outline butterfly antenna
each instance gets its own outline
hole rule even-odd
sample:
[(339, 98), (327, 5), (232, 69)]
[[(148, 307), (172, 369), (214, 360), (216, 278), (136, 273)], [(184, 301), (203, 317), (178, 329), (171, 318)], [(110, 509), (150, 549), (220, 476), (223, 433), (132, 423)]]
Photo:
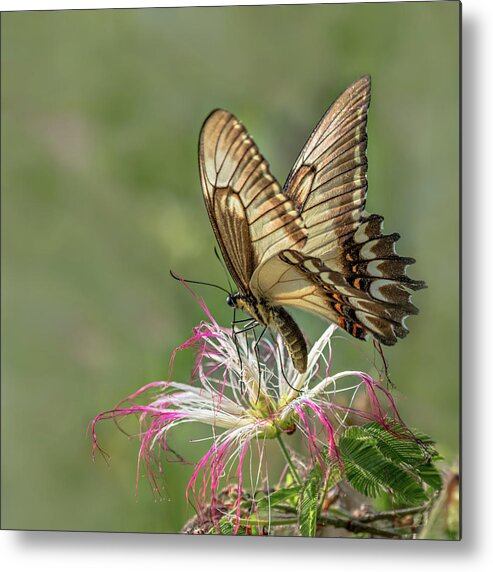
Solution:
[(230, 279), (228, 271), (223, 259), (220, 254), (217, 248), (217, 246), (214, 246), (214, 252), (216, 257), (220, 263), (225, 273), (226, 277), (230, 290), (230, 292), (233, 292), (233, 288)]
[(180, 277), (177, 275), (171, 270), (170, 269), (170, 274), (174, 279), (178, 281), (182, 281), (188, 284), (192, 284), (205, 285), (213, 287), (223, 291), (224, 292), (230, 296), (231, 292), (220, 286), (212, 283), (205, 282), (185, 279)]
[(374, 347), (380, 356), (382, 360), (383, 367), (383, 371), (385, 376), (385, 378), (388, 384), (393, 390), (396, 386), (391, 380), (389, 374), (389, 369), (387, 360), (384, 354), (383, 347), (382, 349), (381, 343), (374, 339), (373, 342)]

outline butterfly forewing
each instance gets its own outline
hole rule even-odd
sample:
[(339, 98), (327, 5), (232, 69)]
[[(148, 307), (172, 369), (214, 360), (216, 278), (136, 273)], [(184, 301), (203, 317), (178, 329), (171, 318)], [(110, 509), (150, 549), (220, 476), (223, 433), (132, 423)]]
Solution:
[(216, 109), (205, 121), (200, 137), (199, 150), (200, 173), (206, 206), (219, 244), (228, 268), (243, 294), (251, 293), (249, 283), (255, 268), (284, 249), (300, 247), (306, 242), (306, 231), (300, 216), (291, 200), (282, 192), (279, 184), (270, 173), (268, 164), (243, 126), (230, 112)]
[(327, 256), (329, 249), (333, 252), (341, 247), (341, 239), (348, 237), (356, 230), (365, 207), (367, 185), (366, 134), (367, 112), (370, 100), (370, 78), (366, 76), (357, 81), (344, 92), (326, 112), (304, 146), (288, 178), (283, 190), (295, 203), (302, 217), (308, 233), (308, 239), (303, 251), (312, 256)]

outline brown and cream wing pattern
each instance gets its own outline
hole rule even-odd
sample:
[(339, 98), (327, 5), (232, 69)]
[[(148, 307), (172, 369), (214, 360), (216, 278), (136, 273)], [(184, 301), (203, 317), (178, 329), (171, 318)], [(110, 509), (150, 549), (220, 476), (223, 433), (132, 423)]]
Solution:
[(283, 191), (295, 204), (304, 222), (309, 237), (302, 251), (314, 257), (326, 256), (340, 250), (341, 240), (350, 237), (359, 225), (365, 206), (367, 188), (366, 127), (371, 85), (369, 76), (364, 76), (349, 86), (330, 107), (319, 122), (303, 148), (288, 177)]
[[(259, 269), (254, 277), (258, 289), (277, 303), (299, 307), (327, 317), (357, 338), (364, 338), (369, 333), (384, 344), (391, 345), (408, 333), (404, 323), (406, 317), (418, 311), (411, 301), (411, 291), (425, 287), (424, 282), (410, 279), (406, 274), (406, 267), (415, 260), (396, 255), (395, 243), (399, 238), (398, 234), (383, 235), (383, 216), (369, 215), (364, 211), (367, 191), (366, 128), (367, 116), (370, 99), (370, 77), (365, 76), (354, 83), (340, 96), (324, 115), (302, 150), (288, 178), (283, 190), (293, 201), (304, 222), (308, 237), (302, 248), (281, 252), (278, 259)], [(268, 266), (276, 266), (277, 283), (271, 281)]]
[(369, 334), (384, 345), (392, 345), (409, 333), (404, 322), (407, 316), (417, 314), (419, 310), (411, 303), (411, 291), (425, 287), (424, 282), (411, 279), (406, 274), (406, 269), (415, 259), (401, 257), (395, 254), (395, 243), (399, 235), (381, 235), (382, 217), (372, 215), (363, 219), (360, 227), (350, 240), (346, 241), (343, 252), (335, 258), (321, 259), (293, 250), (285, 250), (274, 259), (270, 260), (256, 270), (251, 280), (253, 288), (275, 304), (296, 307), (322, 316), (334, 322), (358, 339), (364, 339)]
[(271, 286), (267, 294), (277, 302), (286, 306), (294, 306), (321, 315), (333, 321), (356, 338), (363, 339), (369, 334), (384, 345), (392, 345), (409, 333), (404, 321), (407, 317), (418, 313), (418, 309), (411, 302), (411, 292), (425, 287), (424, 282), (411, 279), (406, 274), (406, 267), (415, 260), (395, 255), (395, 245), (398, 235), (381, 235), (382, 218), (375, 214), (363, 220), (361, 232), (346, 243), (344, 252), (337, 258), (325, 260), (290, 250), (279, 253), (279, 264), (285, 264), (285, 273), (279, 273), (280, 278), (275, 285), (270, 286), (263, 268), (258, 269), (254, 277), (259, 281), (259, 288)]
[(324, 115), (303, 148), (282, 190), (270, 173), (268, 164), (241, 123), (229, 112), (217, 109), (207, 119), (202, 129), (199, 149), (201, 181), (208, 213), (227, 266), (241, 293), (265, 299), (273, 306), (295, 306), (328, 318), (357, 338), (363, 339), (369, 334), (382, 343), (391, 345), (408, 333), (404, 319), (418, 311), (411, 301), (411, 292), (425, 287), (424, 282), (408, 278), (406, 269), (415, 259), (398, 256), (394, 248), (399, 234), (383, 235), (383, 217), (365, 213), (367, 187), (366, 128), (371, 86), (369, 76), (364, 76), (347, 88)]
[(227, 266), (238, 287), (243, 294), (250, 293), (250, 279), (257, 267), (283, 250), (302, 248), (308, 237), (302, 219), (293, 202), (281, 189), (279, 184), (269, 171), (269, 165), (242, 124), (230, 113), (220, 109), (212, 112), (206, 120), (201, 131), (199, 143), (199, 168), (204, 197), (210, 220)]

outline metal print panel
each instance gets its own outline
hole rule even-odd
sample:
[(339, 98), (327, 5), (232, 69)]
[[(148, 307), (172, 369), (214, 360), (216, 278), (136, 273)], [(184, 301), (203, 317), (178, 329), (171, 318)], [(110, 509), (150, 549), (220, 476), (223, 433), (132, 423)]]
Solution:
[(11, 529), (151, 532), (227, 535), (459, 540), (459, 2), (402, 3), (30, 12), (2, 13), (2, 527)]

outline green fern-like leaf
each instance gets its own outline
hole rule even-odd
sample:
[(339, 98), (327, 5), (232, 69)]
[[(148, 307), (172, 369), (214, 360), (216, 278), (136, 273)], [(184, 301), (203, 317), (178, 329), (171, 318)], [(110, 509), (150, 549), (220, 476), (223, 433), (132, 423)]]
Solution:
[(234, 534), (241, 536), (241, 535), (245, 535), (245, 529), (241, 525), (235, 533), (235, 524), (227, 517), (222, 517), (219, 522), (219, 527), (221, 535), (234, 535)]
[(367, 433), (375, 437), (377, 447), (384, 456), (397, 463), (405, 463), (413, 466), (422, 464), (427, 455), (426, 450), (415, 440), (406, 435), (402, 435), (397, 429), (395, 434), (391, 433), (384, 427), (376, 423), (365, 425), (363, 433)]
[(429, 486), (436, 491), (440, 490), (442, 487), (442, 478), (441, 474), (437, 468), (430, 462), (417, 468), (417, 472), (423, 481)]
[(257, 505), (259, 510), (268, 510), (274, 508), (280, 504), (284, 503), (288, 503), (296, 505), (296, 503), (301, 491), (301, 486), (297, 485), (279, 489), (264, 497), (259, 500)]
[(394, 425), (390, 431), (379, 423), (368, 423), (363, 428), (364, 432), (367, 432), (377, 438), (377, 445), (384, 455), (392, 459), (396, 462), (401, 462), (415, 466), (429, 461), (438, 457), (430, 438), (424, 434), (412, 433), (398, 425)]
[(346, 470), (346, 477), (352, 486), (367, 496), (375, 497), (386, 490), (394, 492), (402, 501), (412, 503), (425, 501), (426, 496), (420, 484), (405, 470), (383, 456), (377, 447), (376, 440), (369, 438), (357, 438), (342, 438), (339, 446), (342, 453)]
[(440, 474), (431, 461), (433, 454), (430, 440), (425, 448), (420, 440), (410, 438), (403, 428), (397, 426), (390, 432), (377, 423), (369, 423), (361, 427), (350, 427), (339, 440), (339, 449), (344, 466), (346, 479), (354, 488), (366, 496), (375, 498), (387, 491), (393, 494), (400, 503), (413, 506), (420, 504), (429, 498), (423, 483), (425, 483), (435, 490), (441, 487)]
[(318, 506), (318, 495), (321, 479), (321, 470), (316, 466), (309, 474), (308, 478), (302, 490), (300, 498), (299, 511), (298, 516), (301, 535), (313, 537), (316, 533)]

